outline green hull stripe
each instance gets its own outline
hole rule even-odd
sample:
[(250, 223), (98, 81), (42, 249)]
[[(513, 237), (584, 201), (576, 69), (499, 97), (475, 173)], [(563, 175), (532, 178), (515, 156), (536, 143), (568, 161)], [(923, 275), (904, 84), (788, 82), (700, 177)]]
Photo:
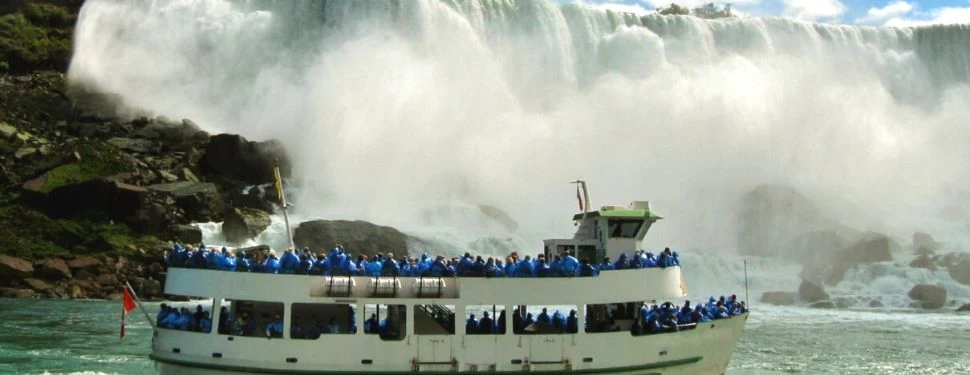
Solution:
[[(416, 373), (411, 371), (366, 371), (362, 370), (350, 371), (291, 370), (285, 369), (269, 369), (237, 366), (213, 364), (204, 364), (161, 358), (151, 355), (150, 358), (156, 361), (164, 363), (196, 368), (240, 372), (276, 374), (316, 374), (327, 375), (350, 374), (411, 374)], [(699, 356), (682, 359), (638, 365), (597, 369), (557, 370), (515, 371), (498, 371), (494, 373), (511, 374), (559, 373), (582, 374), (605, 374), (623, 372), (640, 371), (692, 364), (700, 361), (704, 357)], [(420, 371), (417, 373), (428, 374), (452, 374), (452, 371)]]

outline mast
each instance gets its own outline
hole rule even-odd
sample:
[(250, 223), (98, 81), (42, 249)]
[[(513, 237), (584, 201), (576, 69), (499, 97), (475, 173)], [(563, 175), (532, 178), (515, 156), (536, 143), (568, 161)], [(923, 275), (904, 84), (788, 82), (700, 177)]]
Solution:
[(582, 190), (583, 197), (581, 203), (581, 209), (584, 215), (589, 212), (590, 202), (588, 190), (586, 182), (583, 180), (577, 180), (570, 183), (577, 184), (577, 188)]
[(277, 192), (279, 202), (280, 201), (285, 224), (287, 237), (291, 248), (295, 250), (296, 248), (290, 228), (287, 211), (290, 204), (286, 199), (285, 192), (283, 188), (281, 175), (279, 167), (279, 160), (277, 156), (275, 160), (274, 171), (274, 186)]

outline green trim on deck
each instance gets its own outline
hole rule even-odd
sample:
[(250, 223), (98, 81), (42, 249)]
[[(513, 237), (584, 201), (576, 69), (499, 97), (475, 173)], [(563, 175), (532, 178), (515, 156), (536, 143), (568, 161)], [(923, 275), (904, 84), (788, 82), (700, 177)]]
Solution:
[[(276, 374), (295, 374), (306, 375), (310, 374), (331, 375), (354, 374), (378, 374), (382, 375), (397, 374), (413, 374), (413, 371), (367, 371), (363, 366), (360, 370), (352, 371), (299, 370), (293, 369), (269, 369), (227, 365), (194, 363), (190, 362), (156, 357), (153, 353), (150, 357), (153, 361), (195, 368), (237, 372)], [(606, 374), (624, 372), (641, 371), (692, 364), (701, 361), (703, 357), (697, 356), (682, 359), (638, 365), (596, 369), (556, 370), (516, 371), (497, 371), (493, 373), (510, 374), (534, 374), (538, 373), (547, 374), (557, 373), (580, 374)], [(456, 373), (451, 371), (419, 371), (423, 374), (451, 374)], [(463, 373), (468, 371), (457, 371)]]
[(593, 217), (620, 218), (646, 218), (654, 220), (664, 219), (656, 213), (645, 209), (612, 209), (610, 210), (603, 210), (593, 211), (585, 213), (581, 213), (574, 215), (574, 220), (581, 220), (585, 214), (586, 218)]

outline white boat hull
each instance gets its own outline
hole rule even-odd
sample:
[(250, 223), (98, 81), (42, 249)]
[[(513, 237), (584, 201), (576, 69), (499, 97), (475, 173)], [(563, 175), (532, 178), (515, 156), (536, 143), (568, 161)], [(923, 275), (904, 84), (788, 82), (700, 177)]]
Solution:
[[(562, 335), (485, 335), (413, 336), (398, 342), (389, 342), (372, 335), (351, 335), (325, 341), (326, 335), (315, 341), (235, 337), (230, 342), (227, 336), (168, 330), (161, 330), (155, 339), (153, 355), (158, 373), (166, 375), (173, 374), (256, 373), (291, 374), (390, 373), (443, 373), (466, 372), (534, 373), (685, 374), (723, 374), (736, 347), (748, 314), (706, 323), (692, 330), (654, 335), (634, 336), (627, 332), (566, 334)], [(440, 356), (426, 355), (437, 346)]]

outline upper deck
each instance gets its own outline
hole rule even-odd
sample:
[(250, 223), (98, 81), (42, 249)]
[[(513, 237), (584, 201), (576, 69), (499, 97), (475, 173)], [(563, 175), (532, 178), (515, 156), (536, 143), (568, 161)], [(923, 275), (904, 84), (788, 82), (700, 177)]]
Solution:
[(551, 305), (584, 303), (589, 304), (634, 301), (669, 300), (685, 296), (687, 292), (682, 276), (680, 267), (668, 267), (606, 271), (595, 277), (532, 278), (422, 277), (390, 277), (290, 275), (221, 271), (170, 267), (164, 293), (177, 295), (231, 299), (253, 299), (284, 302), (346, 302), (350, 300), (365, 300), (375, 303), (442, 303), (447, 302), (465, 304), (532, 304)]

